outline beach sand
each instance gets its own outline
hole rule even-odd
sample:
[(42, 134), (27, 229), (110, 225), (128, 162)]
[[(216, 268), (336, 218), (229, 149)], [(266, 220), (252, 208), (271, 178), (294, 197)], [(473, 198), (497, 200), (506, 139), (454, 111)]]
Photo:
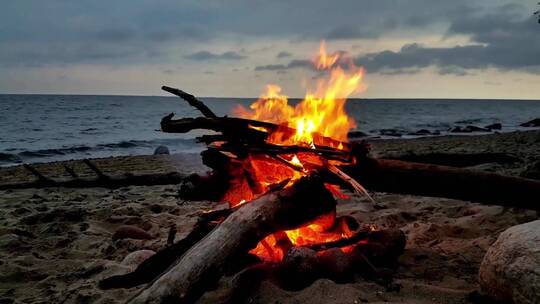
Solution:
[[(109, 276), (129, 272), (134, 266), (122, 260), (131, 252), (143, 249), (157, 251), (165, 245), (170, 224), (177, 224), (177, 241), (190, 231), (197, 218), (198, 212), (216, 207), (219, 203), (182, 201), (176, 197), (177, 185), (161, 186), (134, 186), (111, 190), (99, 188), (75, 189), (50, 188), (0, 191), (0, 303), (111, 303), (124, 302), (138, 292), (140, 288), (103, 291), (97, 288), (97, 281)], [(478, 289), (477, 272), (484, 253), (502, 231), (511, 226), (538, 219), (539, 215), (536, 211), (520, 210), (447, 199), (382, 193), (373, 193), (374, 197), (383, 208), (376, 208), (365, 199), (351, 194), (351, 200), (339, 200), (338, 215), (351, 215), (363, 223), (375, 224), (381, 228), (400, 228), (407, 234), (407, 245), (394, 279), (402, 286), (401, 291), (388, 291), (383, 287), (359, 277), (347, 284), (338, 284), (323, 278), (301, 291), (285, 291), (265, 281), (248, 301), (254, 303), (467, 303), (468, 294)], [(430, 153), (508, 153), (519, 160), (514, 162), (478, 164), (471, 168), (517, 176), (540, 159), (540, 132), (532, 131), (480, 136), (458, 136), (404, 140), (373, 140), (373, 155), (380, 157), (399, 157), (404, 155)], [(197, 154), (120, 157), (94, 160), (105, 173), (129, 173), (178, 171), (184, 174), (206, 171)], [(142, 228), (152, 236), (151, 240), (122, 239), (113, 241), (111, 236), (121, 225), (132, 225)], [(20, 167), (0, 168), (0, 184), (27, 181), (34, 178)], [(225, 277), (216, 290), (206, 293), (198, 303), (217, 303), (230, 291)], [(35, 165), (44, 175), (55, 178), (69, 178), (62, 170), (63, 162)], [(68, 162), (82, 176), (91, 176), (92, 172), (79, 161)]]

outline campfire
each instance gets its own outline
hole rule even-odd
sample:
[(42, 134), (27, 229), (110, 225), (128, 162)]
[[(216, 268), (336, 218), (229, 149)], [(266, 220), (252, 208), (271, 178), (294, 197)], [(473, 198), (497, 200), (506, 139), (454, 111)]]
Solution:
[[(289, 104), (287, 96), (283, 95), (278, 85), (268, 85), (264, 94), (248, 108), (238, 106), (234, 111), (235, 116), (247, 119), (277, 124), (278, 127), (271, 130), (263, 126), (249, 125), (248, 127), (267, 134), (264, 143), (270, 148), (298, 150), (298, 153), (265, 153), (264, 149), (250, 154), (249, 147), (243, 155), (232, 155), (238, 162), (238, 166), (232, 170), (230, 186), (221, 200), (227, 202), (233, 208), (263, 195), (272, 189), (272, 185), (276, 185), (286, 182), (285, 188), (302, 177), (323, 169), (340, 174), (344, 174), (335, 166), (350, 162), (351, 158), (327, 157), (317, 149), (345, 156), (350, 150), (350, 146), (347, 142), (347, 135), (350, 129), (355, 128), (355, 121), (345, 113), (345, 104), (347, 97), (364, 89), (362, 82), (363, 70), (355, 66), (351, 59), (338, 53), (328, 54), (322, 41), (319, 54), (312, 59), (313, 67), (324, 73), (324, 77), (319, 78), (313, 91), (308, 91), (302, 101), (294, 106)], [(335, 212), (330, 212), (297, 229), (277, 232), (260, 241), (251, 252), (266, 261), (278, 262), (283, 259), (286, 250), (293, 246), (308, 246), (320, 243), (331, 242), (350, 237), (354, 234), (343, 219), (336, 221)], [(210, 146), (234, 153), (229, 147), (239, 148), (235, 143), (228, 141), (216, 141)], [(336, 196), (345, 198), (338, 185), (327, 183), (325, 187)], [(349, 245), (342, 250), (351, 250)], [(366, 195), (366, 191), (357, 186)]]
[[(205, 284), (215, 280), (233, 269), (242, 284), (253, 284), (253, 273), (264, 273), (264, 279), (273, 279), (282, 287), (292, 289), (305, 287), (317, 278), (326, 277), (337, 281), (350, 280), (356, 271), (367, 276), (380, 277), (378, 266), (393, 267), (405, 244), (404, 234), (397, 230), (378, 231), (373, 225), (358, 222), (352, 216), (337, 216), (335, 198), (344, 199), (349, 198), (341, 189), (347, 188), (374, 201), (361, 184), (341, 169), (345, 166), (354, 166), (358, 158), (366, 156), (370, 146), (362, 142), (353, 145), (346, 140), (350, 129), (355, 127), (355, 121), (345, 113), (345, 104), (348, 97), (363, 90), (363, 69), (354, 65), (353, 61), (342, 53), (328, 54), (322, 42), (319, 54), (313, 58), (313, 67), (322, 75), (299, 103), (291, 106), (277, 85), (268, 85), (264, 94), (248, 108), (238, 106), (234, 111), (235, 117), (218, 117), (203, 103), (191, 95), (168, 86), (163, 89), (181, 97), (202, 112), (205, 117), (172, 120), (173, 114), (164, 117), (161, 123), (162, 131), (184, 133), (196, 129), (214, 130), (219, 134), (199, 136), (198, 141), (205, 143), (209, 148), (201, 153), (204, 164), (213, 169), (207, 176), (192, 175), (184, 181), (180, 189), (181, 196), (193, 200), (211, 200), (224, 202), (227, 207), (205, 212), (192, 232), (183, 240), (158, 253), (152, 265), (138, 272), (147, 275), (142, 280), (138, 275), (113, 277), (102, 282), (102, 287), (124, 287), (136, 285), (156, 276), (183, 254), (177, 264), (134, 299), (134, 302), (147, 302), (170, 297), (188, 302), (197, 299), (206, 288)], [(246, 288), (237, 288), (245, 293)]]
[(206, 175), (193, 174), (185, 178), (175, 173), (164, 175), (127, 176), (122, 178), (109, 178), (90, 162), (85, 163), (99, 175), (97, 179), (89, 181), (76, 180), (62, 183), (46, 179), (33, 168), (27, 167), (40, 179), (28, 186), (48, 186), (53, 185), (78, 186), (82, 183), (96, 185), (156, 184), (181, 183), (179, 194), (185, 200), (206, 200), (222, 202), (223, 207), (200, 213), (198, 222), (185, 238), (175, 242), (176, 227), (171, 227), (167, 246), (145, 261), (133, 273), (110, 277), (100, 282), (101, 288), (126, 288), (151, 283), (130, 301), (136, 303), (175, 302), (194, 302), (223, 276), (232, 277), (234, 291), (229, 299), (231, 303), (239, 302), (263, 280), (270, 280), (285, 289), (304, 288), (319, 278), (328, 278), (338, 282), (348, 282), (358, 275), (391, 287), (391, 275), (405, 246), (405, 235), (398, 229), (380, 229), (369, 223), (360, 223), (353, 217), (336, 213), (336, 199), (346, 199), (349, 195), (344, 189), (363, 196), (376, 205), (360, 181), (373, 190), (421, 195), (437, 196), (524, 207), (531, 206), (527, 200), (519, 200), (520, 195), (537, 196), (539, 187), (535, 181), (446, 167), (372, 158), (367, 155), (371, 147), (365, 142), (347, 142), (347, 134), (356, 123), (345, 111), (346, 98), (366, 88), (362, 82), (363, 70), (357, 66), (343, 53), (328, 54), (323, 43), (319, 53), (312, 61), (321, 76), (298, 104), (292, 105), (277, 85), (269, 85), (266, 92), (248, 108), (236, 107), (234, 117), (219, 117), (200, 100), (181, 90), (163, 86), (164, 90), (179, 96), (201, 112), (204, 117), (173, 119), (174, 114), (167, 115), (161, 122), (162, 132), (186, 133), (196, 129), (212, 130), (214, 134), (201, 136), (196, 139), (208, 147), (201, 155), (203, 163), (213, 170)]

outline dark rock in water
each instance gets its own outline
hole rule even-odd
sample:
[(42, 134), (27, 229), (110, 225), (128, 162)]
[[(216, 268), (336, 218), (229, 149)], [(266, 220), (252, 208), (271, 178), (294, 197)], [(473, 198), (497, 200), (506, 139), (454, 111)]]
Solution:
[(162, 146), (164, 145), (157, 147), (154, 152), (154, 155), (166, 155), (170, 154), (170, 152), (167, 146)]
[(458, 126), (454, 127), (449, 130), (449, 132), (454, 133), (463, 133), (482, 132), (491, 132), (491, 130), (486, 128), (483, 128), (475, 126), (469, 125), (470, 126), (463, 127), (463, 128)]
[(360, 138), (369, 136), (369, 135), (363, 132), (359, 131), (351, 131), (349, 132), (348, 133), (348, 137), (351, 138)]
[(465, 133), (468, 131), (466, 131), (462, 128), (458, 126), (454, 127), (453, 127), (448, 130), (451, 133)]
[(429, 130), (425, 129), (422, 129), (417, 131), (414, 133), (424, 135), (428, 134), (432, 134), (431, 133)]
[(385, 136), (400, 137), (404, 134), (398, 130), (394, 129), (381, 129), (380, 131), (379, 129), (379, 134)]
[(536, 119), (531, 120), (525, 123), (520, 124), (521, 127), (540, 127), (540, 118), (536, 118)]
[(471, 125), (469, 125), (464, 128), (464, 129), (469, 130), (472, 132), (489, 132), (492, 130), (488, 129), (479, 127)]
[(527, 167), (520, 175), (525, 178), (534, 179), (540, 180), (540, 161), (537, 162)]
[(148, 233), (140, 228), (133, 226), (129, 226), (125, 225), (118, 228), (115, 232), (112, 237), (113, 240), (126, 239), (144, 239), (149, 240), (154, 238)]
[(493, 130), (501, 130), (502, 128), (502, 124), (500, 123), (495, 123), (493, 124), (492, 124), (485, 126), (486, 129)]
[(408, 135), (417, 136), (434, 135), (432, 134), (435, 134), (430, 131), (426, 129), (421, 129), (415, 132), (408, 133)]
[(454, 122), (457, 124), (466, 124), (468, 125), (481, 122), (481, 119), (467, 119), (458, 121)]

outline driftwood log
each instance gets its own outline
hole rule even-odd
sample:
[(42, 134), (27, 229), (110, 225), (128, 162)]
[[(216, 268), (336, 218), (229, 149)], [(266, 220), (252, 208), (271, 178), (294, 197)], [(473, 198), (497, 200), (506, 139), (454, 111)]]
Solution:
[(540, 210), (540, 204), (537, 200), (540, 195), (540, 181), (500, 175), (492, 173), (461, 169), (450, 167), (381, 159), (365, 158), (355, 165), (343, 166), (342, 170), (371, 190), (376, 191), (395, 193), (450, 198), (487, 204), (493, 204), (526, 209)]
[(218, 280), (223, 274), (228, 262), (252, 249), (267, 235), (283, 230), (294, 229), (335, 208), (335, 202), (332, 196), (326, 189), (319, 178), (311, 176), (300, 179), (292, 186), (277, 192), (272, 192), (240, 207), (209, 234), (186, 252), (182, 258), (166, 272), (129, 302), (134, 303), (187, 303), (194, 302), (204, 292), (207, 287)]
[[(540, 204), (536, 202), (535, 198), (540, 197), (540, 181), (522, 178), (499, 175), (499, 174), (442, 166), (383, 159), (366, 158), (356, 164), (339, 167), (346, 173), (363, 184), (368, 189), (374, 191), (425, 196), (450, 198), (481, 203), (535, 210), (540, 210)], [(55, 181), (48, 178), (44, 179), (39, 177), (33, 182), (0, 185), (0, 190), (13, 189), (56, 187), (65, 187), (69, 188), (90, 187), (116, 188), (134, 185), (155, 185), (178, 184), (182, 183), (186, 177), (178, 172), (134, 175), (111, 176), (107, 179), (98, 178), (92, 179), (75, 179), (64, 181)], [(223, 177), (208, 178), (191, 176), (191, 180), (196, 180), (203, 194), (210, 189), (219, 188), (223, 190), (225, 185)], [(218, 194), (213, 193), (213, 198), (218, 197)]]

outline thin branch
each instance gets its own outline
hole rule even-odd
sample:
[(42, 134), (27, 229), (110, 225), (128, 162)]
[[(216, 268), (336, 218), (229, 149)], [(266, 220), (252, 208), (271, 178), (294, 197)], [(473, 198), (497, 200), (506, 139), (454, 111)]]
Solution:
[(94, 172), (95, 172), (99, 179), (109, 179), (109, 177), (102, 172), (98, 167), (89, 160), (88, 159), (84, 159), (83, 162)]
[(189, 103), (189, 104), (197, 109), (206, 117), (211, 118), (215, 118), (217, 117), (215, 113), (206, 106), (203, 102), (199, 100), (194, 96), (179, 89), (166, 86), (162, 86), (162, 90), (166, 91), (179, 97), (183, 99)]
[(33, 167), (30, 165), (25, 163), (24, 165), (23, 163), (24, 168), (26, 169), (35, 176), (37, 177), (40, 182), (50, 183), (54, 183), (54, 181), (48, 178), (43, 175)]
[(74, 170), (74, 167), (71, 167), (65, 164), (63, 166), (66, 172), (71, 176), (76, 179), (80, 178), (79, 177)]
[(350, 237), (346, 238), (342, 238), (338, 240), (334, 241), (314, 244), (305, 246), (306, 247), (316, 251), (320, 251), (325, 250), (332, 248), (340, 248), (356, 244), (361, 241), (367, 239), (370, 235), (372, 229), (362, 229), (354, 234)]

